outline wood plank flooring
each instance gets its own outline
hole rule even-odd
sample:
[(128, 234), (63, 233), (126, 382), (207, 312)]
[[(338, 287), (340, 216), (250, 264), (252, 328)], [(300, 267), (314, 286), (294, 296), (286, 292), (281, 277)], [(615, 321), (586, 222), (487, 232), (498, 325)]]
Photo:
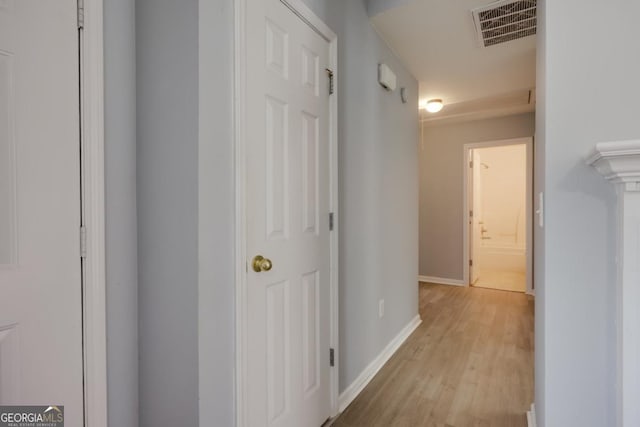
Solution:
[(420, 283), (420, 312), (423, 322), (356, 399), (333, 423), (333, 427), (527, 427), (526, 414), (533, 400), (533, 298), (521, 293)]
[(483, 270), (479, 273), (478, 278), (473, 284), (474, 287), (488, 288), (492, 289), (519, 292), (526, 292), (526, 276), (525, 272), (519, 272), (496, 270)]

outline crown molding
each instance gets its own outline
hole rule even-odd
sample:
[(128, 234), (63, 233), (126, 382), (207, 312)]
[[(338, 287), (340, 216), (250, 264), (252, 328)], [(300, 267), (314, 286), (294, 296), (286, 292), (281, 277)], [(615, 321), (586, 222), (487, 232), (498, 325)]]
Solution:
[(619, 141), (598, 143), (593, 151), (586, 159), (586, 163), (594, 168), (608, 180), (614, 183), (636, 183), (640, 182), (640, 140), (629, 140), (625, 141)]

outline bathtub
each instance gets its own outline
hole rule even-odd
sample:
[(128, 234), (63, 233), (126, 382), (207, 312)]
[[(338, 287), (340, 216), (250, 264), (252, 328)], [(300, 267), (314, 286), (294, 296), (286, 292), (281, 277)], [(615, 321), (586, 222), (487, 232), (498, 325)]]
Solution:
[(497, 270), (520, 273), (526, 273), (526, 248), (513, 245), (488, 245), (481, 246), (475, 256), (474, 265), (476, 265), (482, 270)]

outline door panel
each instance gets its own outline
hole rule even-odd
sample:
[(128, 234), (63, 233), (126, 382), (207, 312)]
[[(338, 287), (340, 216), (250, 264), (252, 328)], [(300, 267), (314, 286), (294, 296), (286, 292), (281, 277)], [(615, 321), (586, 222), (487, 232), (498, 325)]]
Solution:
[(265, 135), (266, 143), (266, 190), (267, 194), (266, 207), (267, 235), (269, 240), (289, 239), (289, 165), (288, 134), (288, 104), (267, 95), (266, 100), (266, 131)]
[(270, 423), (274, 423), (279, 418), (287, 414), (291, 407), (290, 390), (291, 368), (290, 353), (290, 337), (291, 333), (290, 316), (291, 309), (289, 296), (290, 292), (289, 281), (284, 281), (267, 285), (266, 300), (266, 315), (267, 349), (266, 353), (267, 377), (267, 395), (269, 412), (268, 417)]
[(302, 288), (303, 292), (302, 305), (303, 311), (302, 315), (303, 329), (303, 390), (305, 394), (312, 393), (318, 386), (320, 382), (320, 369), (319, 362), (320, 346), (319, 344), (321, 321), (319, 314), (320, 310), (319, 291), (319, 273), (317, 270), (303, 275), (302, 282)]
[(34, 0), (2, 0), (0, 4), (0, 404), (65, 405), (65, 426), (80, 427), (83, 421), (81, 294), (81, 274), (79, 249), (80, 197), (78, 69), (78, 41), (75, 0), (46, 1)]
[(303, 215), (303, 232), (318, 235), (318, 223), (319, 219), (318, 202), (319, 193), (318, 189), (319, 183), (318, 157), (319, 153), (318, 141), (319, 125), (319, 118), (309, 113), (303, 112), (301, 116), (302, 124), (302, 148), (303, 152), (302, 165), (303, 193), (303, 203), (302, 207)]
[[(247, 181), (248, 325), (248, 415), (247, 426), (319, 427), (330, 415), (329, 318), (330, 271), (329, 208), (329, 89), (325, 71), (329, 64), (329, 43), (278, 0), (249, 2), (247, 13), (248, 38), (247, 43)], [(255, 272), (251, 260), (256, 254), (272, 260), (271, 270)]]

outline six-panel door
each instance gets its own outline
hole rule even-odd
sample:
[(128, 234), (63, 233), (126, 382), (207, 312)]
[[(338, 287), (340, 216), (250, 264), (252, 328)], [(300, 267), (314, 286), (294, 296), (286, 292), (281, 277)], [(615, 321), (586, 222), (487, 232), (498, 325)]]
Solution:
[(329, 63), (329, 43), (278, 0), (268, 0), (263, 2), (250, 2), (248, 13), (247, 104), (247, 253), (249, 260), (259, 254), (272, 261), (272, 270), (257, 272), (249, 268), (247, 281), (248, 293), (248, 426), (319, 427), (330, 415), (329, 335), (330, 319), (329, 158), (329, 89), (326, 69)]

